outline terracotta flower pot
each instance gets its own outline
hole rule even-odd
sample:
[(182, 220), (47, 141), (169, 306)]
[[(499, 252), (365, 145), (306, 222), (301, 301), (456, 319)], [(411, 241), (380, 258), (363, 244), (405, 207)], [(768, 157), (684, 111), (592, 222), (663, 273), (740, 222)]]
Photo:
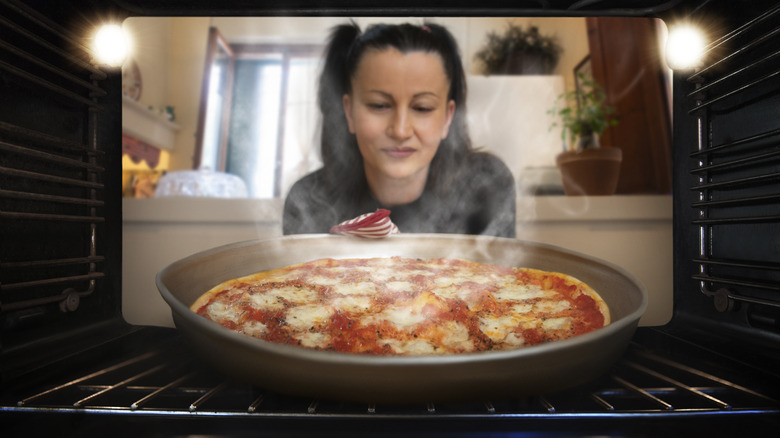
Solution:
[(556, 156), (556, 162), (561, 172), (563, 187), (566, 194), (570, 196), (589, 195), (593, 196), (608, 195), (613, 195), (616, 190), (622, 159), (622, 150), (618, 148), (608, 147), (586, 149), (575, 151), (566, 151)]

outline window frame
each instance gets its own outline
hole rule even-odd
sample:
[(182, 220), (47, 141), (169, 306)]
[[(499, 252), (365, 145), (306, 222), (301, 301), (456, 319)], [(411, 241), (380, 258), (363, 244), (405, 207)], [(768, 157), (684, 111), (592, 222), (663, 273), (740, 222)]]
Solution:
[[(193, 161), (193, 170), (199, 170), (202, 163), (203, 145), (209, 105), (209, 94), (212, 68), (217, 58), (217, 51), (221, 49), (227, 53), (229, 60), (227, 74), (227, 84), (228, 92), (222, 106), (221, 121), (222, 126), (228, 126), (230, 118), (231, 99), (233, 86), (233, 80), (235, 57), (235, 53), (233, 49), (217, 28), (212, 26), (209, 31), (201, 90), (201, 95), (195, 139), (195, 147)], [(217, 164), (215, 171), (224, 171), (226, 165), (228, 130), (224, 130), (220, 135)]]
[[(271, 58), (280, 59), (282, 68), (280, 90), (280, 115), (277, 128), (276, 158), (274, 168), (273, 198), (278, 198), (282, 196), (284, 153), (284, 146), (290, 67), (291, 60), (296, 57), (313, 58), (320, 58), (325, 45), (317, 44), (275, 43), (238, 43), (228, 44), (216, 28), (211, 27), (210, 31), (205, 71), (203, 77), (202, 96), (199, 112), (199, 117), (196, 138), (195, 156), (193, 160), (193, 169), (199, 169), (202, 160), (203, 146), (203, 137), (208, 104), (208, 90), (211, 66), (216, 56), (217, 44), (221, 47), (227, 47), (231, 56), (229, 78), (228, 82), (230, 89), (227, 95), (232, 97), (234, 84), (234, 74), (235, 62), (240, 59)], [(225, 172), (227, 164), (229, 127), (220, 140), (219, 150), (218, 171)], [(223, 126), (230, 126), (230, 112), (232, 101), (229, 97), (226, 101), (227, 108), (223, 108)]]

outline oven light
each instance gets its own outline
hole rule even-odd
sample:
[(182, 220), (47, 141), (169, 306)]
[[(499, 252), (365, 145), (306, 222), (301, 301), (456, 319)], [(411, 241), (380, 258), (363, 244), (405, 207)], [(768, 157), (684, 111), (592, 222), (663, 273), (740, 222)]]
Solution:
[(99, 28), (94, 37), (93, 44), (93, 56), (97, 62), (112, 67), (118, 67), (122, 65), (130, 53), (130, 39), (121, 26), (114, 24), (108, 24)]
[(697, 29), (691, 26), (685, 25), (670, 28), (666, 46), (666, 57), (668, 66), (673, 69), (688, 69), (698, 66), (703, 56), (705, 47), (704, 38), (701, 32)]

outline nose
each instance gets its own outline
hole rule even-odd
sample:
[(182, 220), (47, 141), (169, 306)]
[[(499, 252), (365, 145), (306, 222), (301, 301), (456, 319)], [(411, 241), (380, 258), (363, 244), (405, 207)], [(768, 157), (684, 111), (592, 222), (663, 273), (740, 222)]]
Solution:
[(410, 118), (407, 110), (402, 108), (395, 111), (391, 120), (388, 126), (388, 136), (401, 140), (410, 137), (413, 131)]

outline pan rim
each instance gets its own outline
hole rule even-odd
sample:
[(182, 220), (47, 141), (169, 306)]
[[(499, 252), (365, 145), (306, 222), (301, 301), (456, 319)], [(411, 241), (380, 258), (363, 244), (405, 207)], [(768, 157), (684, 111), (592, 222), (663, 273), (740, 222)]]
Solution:
[(272, 354), (315, 363), (372, 366), (382, 367), (393, 366), (442, 366), (466, 363), (492, 362), (509, 360), (513, 361), (526, 357), (543, 356), (550, 351), (579, 348), (615, 334), (636, 323), (644, 313), (648, 305), (648, 294), (644, 285), (632, 274), (623, 268), (612, 263), (586, 254), (549, 244), (502, 237), (449, 234), (395, 234), (389, 239), (428, 239), (486, 241), (501, 240), (525, 246), (547, 249), (598, 264), (615, 272), (637, 287), (640, 296), (639, 305), (632, 311), (598, 330), (568, 339), (542, 344), (507, 350), (440, 355), (390, 356), (366, 355), (319, 350), (269, 342), (232, 331), (193, 312), (169, 290), (164, 280), (168, 274), (196, 260), (250, 246), (266, 244), (270, 242), (315, 239), (349, 239), (351, 244), (371, 244), (374, 240), (324, 234), (307, 234), (282, 236), (268, 239), (252, 239), (219, 246), (193, 254), (170, 264), (159, 271), (155, 280), (160, 293), (173, 312), (204, 329), (228, 341)]

